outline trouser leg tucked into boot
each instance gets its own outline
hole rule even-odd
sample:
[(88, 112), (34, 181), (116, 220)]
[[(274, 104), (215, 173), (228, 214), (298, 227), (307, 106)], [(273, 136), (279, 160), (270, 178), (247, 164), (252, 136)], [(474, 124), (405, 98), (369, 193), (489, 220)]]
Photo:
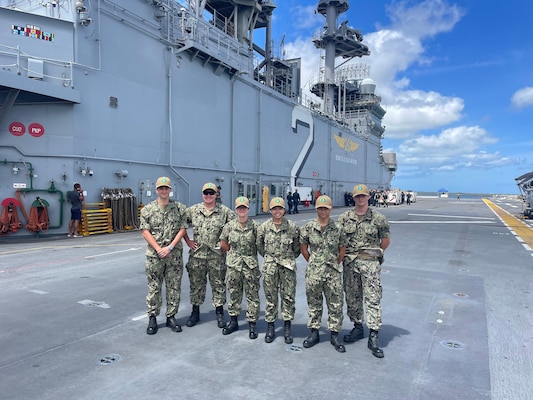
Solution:
[(275, 331), (274, 323), (272, 322), (273, 323), (268, 323), (267, 330), (265, 337), (265, 341), (266, 343), (270, 343), (274, 341), (275, 335), (274, 329)]
[(344, 342), (348, 343), (352, 343), (363, 338), (364, 337), (364, 333), (362, 324), (358, 323), (354, 323), (354, 328), (349, 332), (351, 333), (344, 335), (344, 339), (343, 337)]
[(256, 339), (258, 336), (256, 328), (256, 323), (254, 322), (249, 322), (249, 338), (252, 339)]
[(196, 325), (199, 320), (200, 311), (199, 306), (200, 305), (193, 305), (192, 313), (186, 323), (187, 327), (192, 327)]
[(157, 321), (156, 316), (152, 315), (150, 315), (149, 318), (149, 323), (146, 332), (147, 334), (152, 335), (157, 333), (158, 329)]
[(223, 306), (217, 306), (216, 309), (216, 314), (217, 324), (219, 328), (223, 328), (226, 326), (226, 322), (224, 317), (224, 313)]
[(378, 332), (379, 331), (374, 330), (370, 330), (370, 332), (368, 342), (368, 348), (371, 350), (373, 355), (378, 358), (383, 358), (384, 356), (383, 350), (379, 347)]
[(293, 338), (291, 332), (291, 321), (289, 320), (285, 321), (284, 322), (284, 339), (286, 344), (292, 344), (293, 342)]
[(320, 339), (318, 329), (311, 329), (311, 332), (308, 337), (304, 340), (303, 345), (303, 347), (308, 348), (309, 348), (315, 345), (320, 342)]
[(231, 320), (229, 324), (225, 327), (224, 327), (222, 331), (223, 335), (227, 335), (230, 334), (239, 329), (237, 316), (231, 316)]
[(330, 343), (334, 346), (335, 350), (341, 353), (343, 353), (346, 351), (344, 345), (340, 343), (338, 336), (338, 332), (331, 331), (331, 334)]

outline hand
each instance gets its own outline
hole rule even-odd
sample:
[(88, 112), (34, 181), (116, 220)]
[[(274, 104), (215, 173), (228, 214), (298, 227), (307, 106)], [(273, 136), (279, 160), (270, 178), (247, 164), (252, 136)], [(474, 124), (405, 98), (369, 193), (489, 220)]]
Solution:
[(170, 254), (171, 253), (169, 248), (167, 247), (161, 247), (157, 252), (159, 258), (165, 258), (169, 256)]
[(189, 248), (194, 251), (196, 251), (198, 248), (198, 243), (195, 241), (190, 241), (188, 244)]

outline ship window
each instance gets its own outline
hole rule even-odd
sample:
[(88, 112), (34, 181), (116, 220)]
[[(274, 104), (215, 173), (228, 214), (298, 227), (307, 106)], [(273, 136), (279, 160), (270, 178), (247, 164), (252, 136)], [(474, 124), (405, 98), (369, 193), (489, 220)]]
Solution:
[(270, 187), (270, 192), (273, 196), (277, 196), (276, 186), (273, 184), (271, 184)]
[(117, 108), (118, 106), (118, 98), (116, 97), (110, 96), (109, 101), (109, 106), (112, 108)]

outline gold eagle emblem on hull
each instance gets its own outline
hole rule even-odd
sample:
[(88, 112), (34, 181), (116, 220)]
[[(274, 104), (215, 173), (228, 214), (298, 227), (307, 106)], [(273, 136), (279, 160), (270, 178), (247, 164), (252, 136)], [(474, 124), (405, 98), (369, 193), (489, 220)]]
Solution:
[(348, 152), (354, 152), (359, 146), (359, 144), (355, 142), (348, 138), (345, 138), (341, 136), (334, 134), (335, 141), (337, 142), (338, 146)]

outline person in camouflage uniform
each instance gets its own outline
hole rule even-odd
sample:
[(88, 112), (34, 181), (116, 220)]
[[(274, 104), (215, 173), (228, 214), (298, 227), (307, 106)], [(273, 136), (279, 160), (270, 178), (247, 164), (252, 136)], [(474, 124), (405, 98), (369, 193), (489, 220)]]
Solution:
[(340, 215), (338, 221), (343, 227), (348, 239), (344, 264), (343, 282), (347, 306), (347, 313), (354, 326), (350, 333), (344, 336), (344, 341), (348, 343), (354, 342), (364, 337), (363, 326), (364, 309), (366, 309), (367, 325), (370, 331), (368, 342), (368, 347), (374, 356), (380, 358), (384, 357), (383, 351), (379, 346), (378, 333), (382, 325), (381, 312), (382, 285), (381, 280), (381, 267), (384, 252), (390, 244), (390, 231), (389, 224), (385, 216), (369, 207), (368, 202), (370, 197), (368, 189), (363, 183), (355, 186), (352, 193), (355, 201), (355, 208)]
[(147, 312), (149, 319), (147, 334), (151, 335), (157, 333), (158, 327), (156, 318), (159, 314), (162, 304), (162, 284), (164, 279), (166, 286), (167, 319), (166, 326), (177, 332), (181, 332), (181, 327), (174, 318), (179, 308), (183, 270), (182, 244), (181, 240), (186, 231), (185, 206), (179, 202), (170, 200), (171, 180), (166, 177), (159, 177), (156, 182), (157, 199), (151, 202), (141, 209), (140, 227), (143, 237), (148, 244), (146, 252), (146, 273), (148, 281), (148, 294), (146, 298)]
[(259, 254), (265, 259), (262, 266), (263, 286), (266, 299), (265, 318), (267, 325), (267, 331), (265, 337), (265, 342), (270, 343), (275, 339), (275, 323), (278, 313), (278, 294), (281, 298), (281, 315), (284, 322), (284, 337), (285, 343), (289, 344), (293, 342), (291, 331), (291, 322), (294, 318), (295, 310), (296, 278), (296, 258), (300, 255), (299, 229), (294, 222), (284, 218), (285, 210), (285, 201), (279, 197), (275, 197), (270, 202), (269, 207), (272, 217), (260, 225), (257, 232), (257, 247)]
[(192, 327), (199, 321), (200, 311), (200, 306), (205, 301), (207, 282), (207, 276), (212, 289), (212, 303), (215, 308), (218, 327), (223, 329), (226, 325), (224, 315), (223, 306), (226, 302), (226, 292), (225, 281), (226, 273), (225, 254), (220, 247), (219, 239), (222, 229), (226, 223), (235, 218), (235, 213), (224, 205), (216, 203), (216, 185), (212, 183), (205, 183), (202, 189), (203, 201), (186, 209), (186, 218), (188, 223), (193, 229), (193, 241), (189, 238), (187, 232), (184, 237), (186, 242), (190, 249), (188, 262), (186, 266), (190, 283), (190, 300), (193, 308), (191, 315), (187, 321), (187, 326)]
[(257, 339), (256, 323), (259, 317), (260, 301), (259, 297), (260, 273), (258, 262), (256, 239), (258, 226), (257, 222), (248, 218), (249, 206), (249, 200), (245, 197), (238, 197), (235, 202), (235, 207), (237, 219), (232, 220), (224, 226), (220, 239), (221, 248), (227, 252), (227, 267), (226, 280), (229, 293), (228, 313), (231, 318), (230, 324), (221, 331), (225, 335), (230, 334), (238, 329), (238, 317), (241, 311), (243, 292), (245, 292), (247, 305), (246, 317), (249, 323), (249, 339)]
[(307, 326), (312, 331), (302, 344), (306, 348), (312, 347), (320, 341), (319, 334), (323, 309), (323, 295), (328, 309), (328, 328), (331, 333), (330, 342), (338, 352), (345, 353), (345, 346), (339, 342), (338, 333), (342, 329), (343, 309), (342, 263), (346, 247), (346, 238), (341, 225), (330, 219), (332, 204), (331, 199), (325, 195), (317, 197), (315, 204), (317, 218), (305, 224), (300, 230), (300, 245), (301, 253), (308, 263), (305, 275), (306, 279), (306, 292), (309, 316)]

